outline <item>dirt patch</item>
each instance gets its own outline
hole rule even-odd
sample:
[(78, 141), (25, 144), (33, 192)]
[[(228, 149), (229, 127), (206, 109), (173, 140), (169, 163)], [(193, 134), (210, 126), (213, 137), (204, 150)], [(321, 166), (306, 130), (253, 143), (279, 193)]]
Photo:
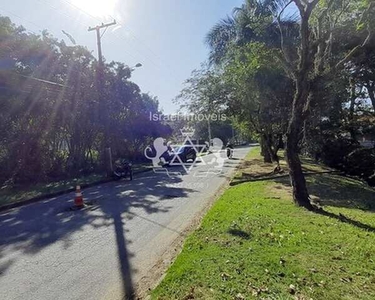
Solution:
[(290, 198), (292, 194), (292, 190), (291, 186), (287, 185), (280, 184), (276, 184), (269, 187), (270, 196), (271, 195), (277, 195), (283, 198)]
[[(251, 181), (268, 180), (276, 180), (282, 182), (287, 185), (289, 185), (289, 180), (288, 175), (289, 169), (287, 164), (283, 153), (280, 153), (279, 156), (280, 160), (280, 164), (281, 170), (276, 172), (275, 168), (275, 164), (269, 163), (265, 163), (262, 157), (249, 158), (249, 159), (245, 161), (239, 166), (237, 174), (234, 177), (231, 183), (232, 186), (243, 183)], [(306, 176), (315, 174), (336, 172), (333, 169), (317, 163), (313, 159), (306, 157), (300, 157), (302, 165), (302, 169)]]

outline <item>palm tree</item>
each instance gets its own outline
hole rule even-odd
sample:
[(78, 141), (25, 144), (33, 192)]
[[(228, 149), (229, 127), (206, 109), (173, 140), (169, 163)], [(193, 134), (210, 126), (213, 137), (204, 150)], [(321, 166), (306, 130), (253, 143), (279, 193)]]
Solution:
[[(280, 30), (279, 26), (274, 20), (274, 16), (283, 6), (286, 0), (246, 0), (242, 6), (234, 8), (232, 16), (228, 16), (217, 23), (209, 32), (206, 37), (206, 43), (210, 49), (210, 55), (209, 59), (212, 64), (218, 65), (224, 61), (229, 50), (232, 45), (239, 45), (257, 41), (263, 42), (272, 47), (280, 48)], [(280, 24), (287, 38), (287, 43), (295, 43), (298, 36), (298, 24), (292, 15), (285, 19)]]
[(220, 62), (226, 54), (228, 50), (230, 45), (236, 41), (237, 37), (237, 30), (236, 28), (237, 24), (235, 19), (231, 16), (227, 16), (227, 17), (221, 20), (215, 25), (213, 27), (209, 32), (206, 37), (206, 43), (209, 47), (211, 49), (210, 54), (210, 62), (217, 64), (221, 63)]

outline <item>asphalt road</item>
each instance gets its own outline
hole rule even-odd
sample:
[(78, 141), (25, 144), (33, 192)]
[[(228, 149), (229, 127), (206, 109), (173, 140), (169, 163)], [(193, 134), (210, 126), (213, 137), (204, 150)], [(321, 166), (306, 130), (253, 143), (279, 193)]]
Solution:
[[(235, 149), (233, 160), (225, 160), (221, 174), (213, 174), (218, 171), (210, 165), (200, 162), (187, 173), (180, 167), (170, 167), (169, 171), (182, 173), (170, 177), (165, 174), (145, 173), (131, 182), (123, 181), (109, 183), (83, 190), (85, 200), (92, 203), (84, 211), (69, 211), (74, 197), (73, 193), (0, 213), (0, 299), (56, 300), (65, 299), (93, 300), (100, 299), (123, 299), (125, 294), (130, 294), (136, 289), (144, 290), (157, 274), (157, 266), (173, 252), (176, 241), (183, 239), (187, 229), (206, 207), (234, 170), (250, 148)], [(215, 155), (209, 155), (203, 159), (211, 162)]]

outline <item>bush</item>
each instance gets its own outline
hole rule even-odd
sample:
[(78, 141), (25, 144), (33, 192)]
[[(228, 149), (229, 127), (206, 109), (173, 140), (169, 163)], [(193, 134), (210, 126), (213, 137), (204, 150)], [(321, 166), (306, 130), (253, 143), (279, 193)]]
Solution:
[(331, 167), (339, 169), (345, 171), (346, 159), (349, 154), (358, 149), (360, 149), (360, 145), (356, 141), (346, 138), (340, 137), (338, 138), (333, 138), (323, 141), (323, 145), (319, 154), (319, 158), (327, 165)]
[(356, 176), (366, 181), (370, 186), (375, 186), (375, 149), (369, 149), (361, 147), (358, 143), (350, 139), (341, 137), (334, 139), (327, 139), (323, 144), (322, 149), (319, 155), (320, 160), (327, 165), (342, 171), (349, 175)]
[(375, 149), (360, 148), (353, 151), (346, 157), (344, 167), (344, 171), (348, 174), (360, 177), (369, 183), (370, 185), (375, 186)]

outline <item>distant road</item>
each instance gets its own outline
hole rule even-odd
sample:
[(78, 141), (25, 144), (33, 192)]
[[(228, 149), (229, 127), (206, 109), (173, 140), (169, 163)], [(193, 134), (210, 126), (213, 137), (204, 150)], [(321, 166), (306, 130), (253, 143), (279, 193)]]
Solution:
[[(130, 293), (139, 286), (142, 290), (159, 277), (162, 269), (169, 264), (169, 259), (175, 255), (175, 248), (184, 237), (188, 228), (204, 211), (250, 148), (235, 149), (233, 160), (225, 160), (222, 174), (204, 176), (210, 167), (200, 163), (188, 174), (184, 174), (171, 178), (164, 174), (146, 173), (130, 182), (125, 181), (113, 182), (83, 190), (84, 197), (93, 202), (91, 206), (82, 211), (74, 212), (68, 210), (74, 196), (73, 193), (26, 206), (6, 212), (0, 213), (0, 298), (6, 300), (58, 300), (62, 299), (97, 300), (122, 299), (126, 290)], [(181, 167), (171, 167), (171, 171), (182, 171)], [(212, 154), (205, 160), (213, 158)]]

